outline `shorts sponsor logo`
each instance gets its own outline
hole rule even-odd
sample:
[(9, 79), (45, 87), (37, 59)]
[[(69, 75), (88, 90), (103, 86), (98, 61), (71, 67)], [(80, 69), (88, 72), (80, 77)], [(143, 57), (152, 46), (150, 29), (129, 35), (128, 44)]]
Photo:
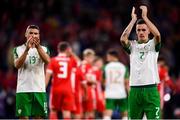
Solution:
[(21, 114), (22, 112), (22, 110), (20, 109), (18, 109), (18, 114)]
[(44, 113), (47, 114), (47, 102), (44, 102)]

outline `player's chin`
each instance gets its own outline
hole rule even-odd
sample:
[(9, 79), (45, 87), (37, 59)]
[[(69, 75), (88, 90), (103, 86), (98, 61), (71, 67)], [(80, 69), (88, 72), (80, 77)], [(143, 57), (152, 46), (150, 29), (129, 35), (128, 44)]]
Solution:
[(35, 47), (32, 43), (31, 45), (30, 43), (29, 48), (34, 48)]
[(141, 43), (143, 43), (147, 41), (148, 40), (143, 37), (140, 37), (138, 41)]

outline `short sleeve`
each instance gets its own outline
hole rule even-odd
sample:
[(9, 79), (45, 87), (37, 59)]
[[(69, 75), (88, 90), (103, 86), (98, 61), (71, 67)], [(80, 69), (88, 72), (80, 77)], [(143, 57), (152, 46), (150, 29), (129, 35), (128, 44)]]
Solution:
[(153, 50), (154, 48), (156, 52), (159, 52), (161, 47), (161, 42), (156, 44), (155, 41), (154, 37), (153, 39), (150, 40), (153, 42), (151, 42), (153, 45)]
[(49, 56), (50, 54), (50, 49), (49, 51), (48, 47), (46, 47), (47, 51), (46, 52)]
[(130, 41), (128, 45), (122, 45), (123, 49), (129, 54), (131, 53), (131, 44)]
[(13, 55), (14, 61), (18, 58), (17, 47), (13, 48)]
[(50, 55), (50, 52), (48, 48), (44, 46), (42, 46), (44, 51), (49, 55)]
[(159, 52), (161, 47), (161, 43), (157, 43), (155, 46), (155, 51), (158, 52)]
[(125, 79), (128, 79), (129, 77), (129, 71), (128, 67), (124, 67), (126, 68), (125, 75)]

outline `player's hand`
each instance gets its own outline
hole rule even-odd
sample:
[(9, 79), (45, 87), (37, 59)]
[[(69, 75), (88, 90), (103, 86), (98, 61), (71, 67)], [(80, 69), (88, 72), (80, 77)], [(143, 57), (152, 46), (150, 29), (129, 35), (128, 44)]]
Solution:
[(67, 51), (68, 56), (73, 56), (74, 54), (74, 53), (71, 48), (68, 48)]
[(36, 37), (33, 39), (33, 42), (36, 48), (38, 48), (40, 45), (40, 39)]
[(143, 6), (140, 6), (140, 8), (142, 11), (142, 18), (147, 17), (147, 7), (145, 5), (141, 5)]
[(26, 43), (26, 51), (28, 51), (31, 47), (32, 49), (33, 43), (33, 37), (29, 37)]
[(132, 20), (136, 21), (137, 19), (137, 15), (135, 13), (135, 7), (132, 8), (131, 16)]

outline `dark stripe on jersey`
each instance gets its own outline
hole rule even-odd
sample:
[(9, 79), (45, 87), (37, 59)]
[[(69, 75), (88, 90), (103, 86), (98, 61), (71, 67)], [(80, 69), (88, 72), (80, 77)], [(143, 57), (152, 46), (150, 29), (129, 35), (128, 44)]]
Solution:
[(14, 48), (13, 50), (14, 58), (18, 58), (17, 49), (18, 48)]
[(159, 43), (155, 45), (155, 48), (156, 52), (159, 52), (161, 47), (161, 43)]

